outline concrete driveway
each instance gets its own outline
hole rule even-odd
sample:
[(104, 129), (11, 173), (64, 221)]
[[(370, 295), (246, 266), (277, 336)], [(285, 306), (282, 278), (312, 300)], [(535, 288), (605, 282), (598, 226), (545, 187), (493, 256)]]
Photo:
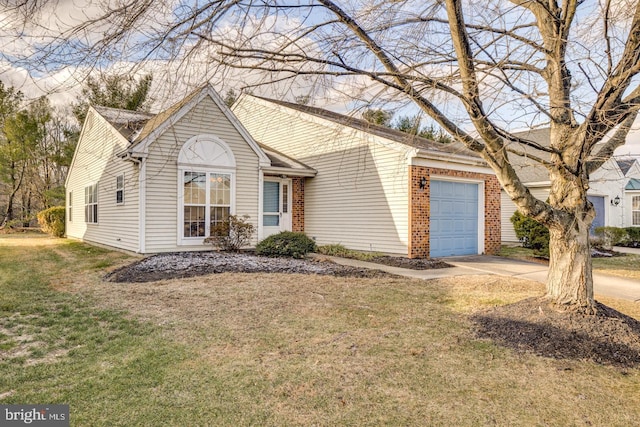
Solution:
[[(424, 270), (414, 270), (336, 257), (329, 257), (336, 263), (364, 268), (379, 269), (394, 274), (421, 279), (432, 279), (467, 275), (488, 274), (493, 274), (527, 279), (545, 283), (549, 266), (539, 263), (494, 256), (476, 255), (478, 256), (450, 257), (442, 259), (454, 267), (451, 268)], [(594, 272), (594, 291), (596, 295), (610, 296), (628, 300), (640, 302), (640, 281), (602, 274)]]
[[(512, 259), (494, 256), (489, 256), (477, 255), (479, 256), (455, 257), (442, 259), (455, 267), (474, 271), (478, 274), (494, 274), (522, 278), (545, 283), (548, 271), (548, 266), (540, 263)], [(640, 281), (636, 280), (598, 273), (594, 271), (593, 275), (594, 281), (594, 294), (614, 297), (634, 301), (640, 301)]]

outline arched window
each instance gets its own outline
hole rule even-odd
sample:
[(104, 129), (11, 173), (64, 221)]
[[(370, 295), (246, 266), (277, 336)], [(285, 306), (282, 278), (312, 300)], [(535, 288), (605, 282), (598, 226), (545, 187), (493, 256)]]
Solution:
[(178, 156), (179, 188), (179, 244), (202, 244), (203, 240), (211, 234), (211, 230), (222, 221), (235, 212), (235, 157), (229, 146), (218, 137), (211, 135), (199, 135), (188, 140), (183, 146)]

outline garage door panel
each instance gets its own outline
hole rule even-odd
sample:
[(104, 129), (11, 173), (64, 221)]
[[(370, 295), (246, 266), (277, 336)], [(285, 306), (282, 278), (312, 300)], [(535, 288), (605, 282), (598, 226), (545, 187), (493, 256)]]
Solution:
[(478, 253), (478, 184), (431, 180), (430, 203), (431, 207), (430, 218), (430, 252), (432, 257), (474, 254)]

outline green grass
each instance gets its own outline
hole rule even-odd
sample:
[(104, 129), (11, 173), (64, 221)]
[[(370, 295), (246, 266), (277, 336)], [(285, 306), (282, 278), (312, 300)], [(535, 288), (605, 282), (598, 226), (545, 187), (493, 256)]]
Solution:
[(340, 244), (330, 244), (318, 247), (318, 252), (324, 255), (341, 257), (346, 258), (354, 259), (362, 261), (371, 261), (377, 257), (383, 256), (383, 253), (375, 252), (366, 252), (354, 250), (349, 249)]
[[(104, 273), (97, 265), (117, 265), (127, 259), (124, 255), (75, 243), (41, 237), (0, 237), (0, 403), (69, 403), (73, 426), (344, 425), (444, 425), (633, 425), (640, 417), (640, 369), (619, 369), (576, 360), (557, 360), (518, 354), (472, 336), (467, 315), (485, 307), (513, 302), (542, 292), (542, 285), (507, 277), (469, 276), (432, 281), (421, 281), (398, 278), (364, 279), (278, 274), (224, 274), (143, 284), (116, 284), (99, 280)], [(638, 318), (639, 306), (610, 299), (606, 302)]]
[[(76, 294), (57, 291), (53, 288), (69, 275), (79, 275), (96, 264), (122, 260), (123, 255), (77, 243), (60, 240), (56, 245), (38, 245), (38, 241), (47, 242), (46, 238), (31, 236), (0, 236), (0, 355), (0, 394), (5, 395), (1, 403), (70, 403), (73, 425), (151, 425), (145, 421), (152, 411), (154, 415), (159, 408), (147, 408), (144, 404), (150, 390), (162, 384), (169, 368), (179, 363), (186, 353), (183, 347), (162, 339), (157, 328), (150, 324), (130, 319), (121, 312), (98, 307), (92, 299)], [(5, 246), (10, 239), (13, 243)]]

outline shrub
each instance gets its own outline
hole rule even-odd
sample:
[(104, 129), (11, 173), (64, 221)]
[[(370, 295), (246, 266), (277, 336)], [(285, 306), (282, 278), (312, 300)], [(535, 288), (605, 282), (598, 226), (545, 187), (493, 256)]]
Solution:
[(640, 247), (640, 227), (627, 227), (623, 230), (625, 230), (627, 235), (623, 245), (630, 247)]
[(350, 254), (350, 250), (344, 246), (340, 244), (331, 244), (327, 245), (319, 246), (317, 249), (319, 253), (330, 256), (346, 257)]
[(316, 246), (315, 242), (303, 233), (299, 232), (290, 232), (286, 231), (267, 237), (256, 245), (256, 254), (274, 257), (281, 256), (297, 258), (304, 258), (308, 252), (312, 252), (316, 250)]
[(42, 230), (56, 237), (63, 237), (65, 233), (65, 206), (56, 206), (37, 213), (37, 218)]
[(241, 218), (235, 215), (231, 215), (211, 229), (211, 236), (205, 239), (204, 243), (209, 243), (218, 248), (227, 251), (237, 251), (244, 246), (248, 245), (255, 231), (255, 226), (248, 222), (249, 216), (245, 215)]
[(318, 252), (324, 255), (341, 257), (346, 258), (355, 259), (363, 261), (370, 261), (377, 257), (384, 256), (384, 254), (377, 252), (365, 252), (354, 250), (349, 249), (344, 246), (340, 244), (330, 244), (317, 247), (317, 252)]
[(627, 237), (628, 233), (625, 229), (620, 228), (616, 227), (610, 227), (599, 227), (595, 228), (595, 234), (600, 240), (602, 242), (602, 246), (609, 249), (613, 246), (621, 244)]
[(524, 216), (518, 211), (516, 211), (511, 218), (512, 223), (516, 234), (523, 247), (533, 249), (536, 255), (549, 258), (549, 231), (547, 227), (531, 218)]

